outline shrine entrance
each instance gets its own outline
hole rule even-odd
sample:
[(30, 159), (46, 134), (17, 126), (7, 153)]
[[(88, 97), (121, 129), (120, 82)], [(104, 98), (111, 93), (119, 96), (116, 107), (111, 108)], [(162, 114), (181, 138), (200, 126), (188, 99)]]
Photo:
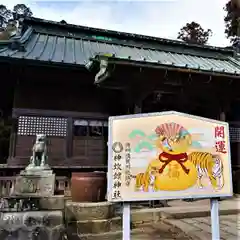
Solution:
[[(124, 112), (118, 115), (125, 114), (147, 113), (167, 111), (175, 111), (198, 116), (228, 122), (230, 127), (230, 134), (232, 162), (232, 167), (234, 172), (239, 170), (240, 164), (240, 122), (237, 117), (238, 101), (240, 95), (237, 89), (239, 89), (239, 82), (237, 77), (225, 74), (203, 73), (192, 70), (184, 71), (180, 69), (171, 70), (148, 66), (140, 66), (136, 63), (131, 65), (126, 64), (122, 65), (117, 62), (111, 63), (109, 59), (109, 69), (115, 69), (108, 74), (105, 74), (99, 82), (99, 78), (97, 84), (101, 88), (109, 88), (118, 89), (122, 94), (122, 100)], [(235, 184), (240, 185), (236, 179)]]

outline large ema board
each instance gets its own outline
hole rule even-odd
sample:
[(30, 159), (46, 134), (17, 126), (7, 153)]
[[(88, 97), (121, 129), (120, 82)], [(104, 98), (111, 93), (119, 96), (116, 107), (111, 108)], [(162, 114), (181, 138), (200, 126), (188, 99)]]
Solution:
[(196, 198), (212, 198), (232, 196), (232, 185), (229, 128), (227, 123), (176, 112), (160, 112), (162, 113), (141, 114), (111, 117), (109, 119), (108, 162), (108, 201), (115, 202), (126, 202), (169, 199)]

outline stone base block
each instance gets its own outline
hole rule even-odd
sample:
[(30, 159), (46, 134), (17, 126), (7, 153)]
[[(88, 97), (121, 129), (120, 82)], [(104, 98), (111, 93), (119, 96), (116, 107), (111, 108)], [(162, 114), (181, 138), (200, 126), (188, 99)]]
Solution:
[(64, 195), (55, 195), (55, 196), (40, 198), (39, 201), (39, 206), (41, 210), (64, 210), (65, 203), (65, 199)]
[(95, 220), (100, 220), (109, 219), (117, 216), (116, 211), (116, 204), (108, 203), (110, 202), (89, 203), (78, 203), (70, 201), (67, 201), (65, 205), (65, 216), (67, 221), (70, 222), (78, 221)]
[(55, 180), (55, 174), (52, 174), (51, 171), (46, 171), (46, 173), (45, 174), (44, 170), (42, 174), (33, 174), (31, 175), (30, 173), (23, 175), (23, 173), (20, 174), (22, 175), (17, 176), (16, 181), (15, 187), (13, 195), (25, 197), (48, 197), (53, 195), (54, 194)]
[(78, 221), (76, 225), (77, 225), (77, 231), (78, 235), (80, 234), (99, 233), (103, 233), (119, 231), (122, 229), (122, 220), (120, 217), (116, 217), (116, 218), (100, 220), (94, 220)]
[(51, 240), (62, 240), (64, 235), (64, 225), (61, 225), (49, 231), (48, 229), (44, 227), (40, 227), (34, 231), (28, 231), (24, 229), (19, 229), (12, 231), (8, 231), (4, 230), (0, 231), (0, 239), (3, 240), (24, 240), (28, 239)]
[(2, 199), (0, 204), (1, 206), (1, 212), (13, 212), (34, 211), (55, 210), (59, 210), (63, 211), (65, 206), (65, 197), (62, 195), (54, 195), (56, 196), (48, 197), (30, 197), (12, 196)]
[(63, 238), (65, 228), (63, 222), (63, 215), (62, 211), (33, 211), (29, 212), (22, 212), (2, 213), (0, 219), (0, 239), (3, 240), (15, 239), (20, 240), (33, 239), (56, 240), (62, 240)]

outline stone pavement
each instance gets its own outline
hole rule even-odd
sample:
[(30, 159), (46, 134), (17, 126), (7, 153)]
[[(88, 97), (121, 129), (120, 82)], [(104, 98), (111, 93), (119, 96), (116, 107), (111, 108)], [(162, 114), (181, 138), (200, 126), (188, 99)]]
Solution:
[[(168, 203), (170, 207), (161, 209), (162, 215), (160, 216), (167, 218), (175, 218), (182, 219), (180, 218), (201, 217), (205, 217), (210, 216), (210, 200), (201, 200), (192, 202), (188, 202), (177, 200), (173, 201), (169, 201), (169, 203)], [(227, 199), (219, 202), (219, 205), (220, 215), (229, 215), (240, 214), (240, 198), (230, 198), (232, 199)]]
[[(198, 218), (194, 218), (172, 219), (168, 219), (164, 220), (164, 222), (171, 225), (171, 226), (175, 226), (180, 229), (189, 236), (197, 240), (211, 240), (211, 218), (209, 217), (199, 217)], [(240, 239), (240, 215), (238, 214), (236, 215), (226, 215), (220, 216), (220, 236), (222, 240), (233, 240)]]
[[(182, 231), (174, 226), (169, 225), (164, 223), (165, 222), (160, 222), (150, 225), (146, 225), (141, 228), (142, 229), (137, 229), (132, 231), (131, 240), (174, 240), (172, 239), (181, 240), (192, 240), (192, 237), (190, 237)], [(116, 240), (123, 240), (120, 238)]]
[[(170, 207), (156, 208), (133, 209), (131, 212), (131, 221), (135, 228), (142, 224), (150, 224), (154, 222), (160, 221), (162, 219), (176, 219), (189, 218), (202, 217), (206, 217), (210, 216), (210, 204), (209, 200), (201, 200), (193, 202), (186, 202), (179, 200), (175, 200), (168, 203)], [(240, 198), (227, 199), (229, 200), (220, 201), (220, 215), (229, 215), (240, 214)]]
[[(165, 223), (176, 227), (180, 229), (189, 236), (190, 236), (194, 239), (205, 240), (211, 240), (211, 217), (203, 214), (201, 217), (201, 212), (198, 212), (197, 209), (205, 208), (209, 210), (210, 204), (209, 200), (203, 200), (197, 201), (191, 203), (187, 202), (179, 201), (173, 201), (169, 203), (170, 205), (169, 211), (171, 214), (167, 215), (167, 218), (163, 220)], [(220, 202), (220, 208), (225, 210), (224, 214), (220, 214), (220, 231), (222, 240), (233, 240), (240, 239), (240, 198), (236, 197), (231, 199), (225, 200)], [(228, 215), (227, 210), (231, 208), (231, 210)], [(187, 214), (181, 214), (185, 210)], [(180, 211), (176, 211), (178, 207)], [(180, 210), (181, 207), (183, 211)]]
[[(188, 236), (182, 231), (174, 226), (169, 225), (162, 222), (160, 222), (156, 224), (148, 224), (144, 225), (137, 229), (133, 229), (131, 232), (131, 240), (171, 240), (175, 239), (176, 240), (192, 240), (194, 239)], [(122, 233), (123, 232), (119, 231), (118, 232), (106, 233), (94, 236), (92, 235), (88, 237), (81, 238), (75, 237), (77, 238), (68, 238), (68, 240), (118, 240), (122, 240)]]

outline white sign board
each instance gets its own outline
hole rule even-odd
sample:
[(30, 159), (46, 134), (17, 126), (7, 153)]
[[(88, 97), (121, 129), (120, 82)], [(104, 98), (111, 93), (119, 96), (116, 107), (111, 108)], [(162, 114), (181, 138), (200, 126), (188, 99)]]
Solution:
[[(213, 198), (233, 196), (232, 185), (231, 160), (230, 151), (229, 128), (228, 123), (171, 111), (167, 112), (144, 114), (140, 114), (112, 117), (109, 118), (108, 161), (108, 201), (115, 202), (128, 202), (139, 201), (176, 199), (191, 198)], [(129, 214), (130, 216), (129, 204), (125, 204), (124, 213), (124, 219), (128, 222), (130, 221)], [(129, 239), (130, 229), (128, 223), (123, 222), (125, 239)], [(215, 221), (219, 221), (216, 215), (218, 207), (216, 202), (212, 205)], [(218, 232), (215, 227), (212, 232), (216, 232), (215, 237), (218, 237)]]
[(109, 118), (108, 187), (108, 201), (117, 202), (124, 202), (165, 199), (194, 198), (211, 198), (232, 196), (232, 186), (231, 165), (229, 135), (229, 129), (227, 123), (184, 114), (175, 112), (162, 112), (164, 113), (142, 114), (113, 117)]

